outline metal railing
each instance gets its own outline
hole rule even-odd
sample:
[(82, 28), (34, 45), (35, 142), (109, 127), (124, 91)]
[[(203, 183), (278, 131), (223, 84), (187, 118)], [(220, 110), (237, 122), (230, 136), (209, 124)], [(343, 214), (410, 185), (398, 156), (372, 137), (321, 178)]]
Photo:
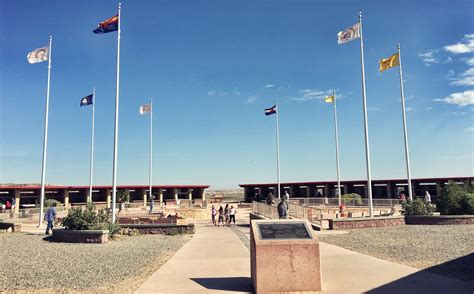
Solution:
[[(309, 221), (309, 222), (318, 224), (322, 228), (323, 217), (322, 213), (322, 209), (313, 207), (305, 206), (300, 205), (296, 203), (288, 202), (288, 214), (290, 218), (305, 219)], [(267, 218), (274, 219), (278, 219), (279, 217), (278, 213), (277, 206), (273, 205), (269, 205), (263, 202), (252, 201), (252, 211), (261, 215)]]
[[(289, 198), (290, 202), (295, 203), (304, 206), (338, 206), (338, 198)], [(401, 205), (402, 200), (396, 199), (373, 199), (373, 207), (379, 206), (383, 207), (388, 206)], [(365, 206), (369, 206), (369, 200), (364, 198), (362, 199), (343, 199), (342, 203), (346, 206), (361, 207)]]

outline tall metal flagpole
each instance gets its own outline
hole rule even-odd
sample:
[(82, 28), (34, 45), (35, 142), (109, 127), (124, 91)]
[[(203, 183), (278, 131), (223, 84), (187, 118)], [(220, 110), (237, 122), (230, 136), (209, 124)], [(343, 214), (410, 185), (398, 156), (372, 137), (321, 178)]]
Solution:
[(278, 99), (276, 102), (276, 129), (277, 157), (277, 187), (278, 199), (280, 200), (281, 195), (280, 188), (280, 169), (279, 156), (280, 158), (279, 149), (279, 114)]
[(406, 123), (406, 119), (405, 100), (403, 84), (402, 66), (401, 57), (401, 51), (400, 44), (398, 44), (398, 52), (399, 64), (400, 86), (401, 91), (402, 113), (403, 120), (404, 136), (405, 152), (406, 162), (407, 176), (408, 184), (408, 189), (409, 199), (413, 201), (412, 187), (411, 182), (411, 178), (410, 163), (409, 154), (408, 139)]
[(153, 126), (152, 122), (153, 118), (153, 98), (151, 98), (150, 109), (150, 148), (149, 174), (149, 198), (150, 202), (153, 201), (152, 197), (152, 154), (153, 130)]
[(338, 133), (337, 116), (337, 112), (336, 101), (335, 90), (333, 90), (334, 103), (334, 113), (335, 133), (336, 153), (336, 164), (337, 174), (338, 194), (338, 204), (340, 207), (341, 203), (341, 197), (340, 178), (340, 173), (339, 154)]
[(362, 80), (363, 107), (364, 117), (365, 143), (366, 158), (367, 178), (367, 192), (369, 200), (369, 211), (370, 217), (373, 217), (372, 189), (371, 179), (370, 158), (369, 138), (368, 129), (368, 120), (367, 115), (366, 96), (365, 78), (364, 61), (363, 40), (362, 31), (362, 12), (360, 12), (359, 15), (360, 44), (361, 52), (361, 58)]
[(45, 193), (45, 175), (46, 169), (47, 151), (48, 129), (49, 107), (50, 87), (51, 65), (52, 38), (51, 35), (49, 41), (48, 67), (47, 90), (46, 96), (45, 117), (44, 133), (43, 150), (42, 166), (41, 183), (40, 206), (39, 222), (39, 226), (41, 226), (43, 222), (44, 205)]
[(118, 8), (118, 23), (117, 46), (117, 54), (116, 77), (116, 86), (115, 109), (115, 114), (114, 137), (114, 143), (113, 166), (113, 177), (112, 200), (112, 222), (115, 223), (116, 215), (115, 216), (116, 208), (116, 196), (117, 164), (117, 159), (118, 137), (118, 130), (119, 108), (119, 84), (120, 62), (120, 44), (121, 22), (121, 3), (119, 3)]
[(94, 126), (95, 112), (96, 96), (95, 91), (95, 87), (93, 88), (92, 105), (92, 124), (91, 139), (91, 143), (90, 164), (90, 182), (89, 180), (90, 188), (89, 197), (88, 201), (92, 202), (93, 201), (92, 197), (93, 193), (93, 186), (92, 188), (93, 182), (93, 169), (94, 149)]

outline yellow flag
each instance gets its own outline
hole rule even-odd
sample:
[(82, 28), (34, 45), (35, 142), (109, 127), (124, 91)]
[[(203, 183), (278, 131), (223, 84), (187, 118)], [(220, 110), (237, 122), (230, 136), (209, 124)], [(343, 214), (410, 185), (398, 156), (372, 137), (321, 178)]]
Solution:
[(325, 98), (325, 102), (328, 103), (333, 103), (334, 101), (334, 95), (330, 95), (332, 96), (326, 96)]
[(380, 67), (380, 72), (382, 72), (395, 66), (399, 66), (400, 65), (399, 60), (399, 53), (396, 53), (386, 59), (382, 59), (379, 61)]

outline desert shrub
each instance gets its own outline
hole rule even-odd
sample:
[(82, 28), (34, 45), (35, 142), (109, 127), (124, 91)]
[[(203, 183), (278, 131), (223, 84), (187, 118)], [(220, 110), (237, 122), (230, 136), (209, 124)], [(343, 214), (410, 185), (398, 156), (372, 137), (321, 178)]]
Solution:
[(414, 200), (413, 201), (408, 199), (408, 200), (403, 202), (402, 205), (402, 214), (405, 215), (430, 215), (435, 211), (435, 207), (429, 203), (425, 203), (422, 199), (418, 198)]
[(441, 214), (446, 215), (455, 215), (474, 214), (474, 192), (472, 187), (467, 187), (461, 186), (453, 182), (450, 182), (442, 189), (440, 198), (438, 200), (438, 208)]
[(356, 193), (352, 193), (348, 194), (343, 194), (341, 197), (341, 203), (345, 204), (343, 205), (348, 205), (353, 203), (359, 205), (363, 204), (362, 203), (362, 199), (360, 195)]
[(111, 218), (111, 214), (107, 209), (103, 209), (97, 210), (95, 206), (92, 202), (88, 202), (85, 209), (79, 208), (73, 208), (69, 210), (67, 216), (63, 219), (62, 223), (65, 228), (69, 230), (109, 230), (109, 235), (115, 234), (119, 232), (120, 228), (118, 224), (112, 223)]
[(59, 206), (63, 204), (59, 201), (55, 199), (45, 199), (44, 202), (44, 207), (52, 207), (54, 202), (55, 204), (56, 202), (56, 206)]

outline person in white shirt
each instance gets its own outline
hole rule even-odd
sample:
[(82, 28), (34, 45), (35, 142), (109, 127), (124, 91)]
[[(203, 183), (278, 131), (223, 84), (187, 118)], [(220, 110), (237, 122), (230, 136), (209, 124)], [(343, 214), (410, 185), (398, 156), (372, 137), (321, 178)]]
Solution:
[(229, 222), (228, 224), (230, 225), (232, 221), (235, 226), (236, 219), (235, 221), (236, 212), (237, 213), (236, 209), (232, 206), (230, 208)]
[(431, 204), (431, 197), (428, 191), (426, 191), (425, 194), (425, 202), (429, 204), (430, 202)]

